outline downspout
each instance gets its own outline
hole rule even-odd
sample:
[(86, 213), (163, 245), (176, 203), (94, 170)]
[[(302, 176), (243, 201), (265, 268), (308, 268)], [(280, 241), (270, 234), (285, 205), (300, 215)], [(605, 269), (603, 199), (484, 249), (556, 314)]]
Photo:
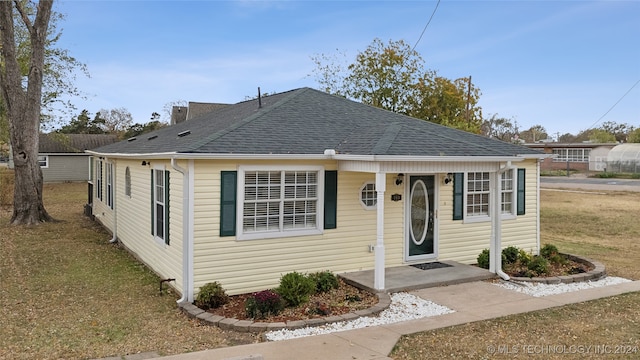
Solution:
[(191, 275), (189, 271), (189, 254), (190, 242), (188, 238), (188, 213), (190, 212), (189, 207), (189, 185), (189, 172), (185, 169), (176, 164), (176, 158), (171, 158), (171, 167), (183, 175), (183, 217), (182, 221), (183, 225), (183, 237), (182, 235), (183, 249), (182, 270), (183, 274), (182, 279), (182, 297), (176, 301), (179, 303), (188, 301), (189, 290), (188, 285)]
[(505, 166), (500, 166), (499, 170), (495, 173), (495, 182), (494, 201), (491, 202), (491, 207), (493, 211), (492, 222), (493, 241), (491, 245), (492, 257), (490, 266), (498, 276), (507, 281), (510, 280), (510, 276), (502, 271), (502, 254), (501, 247), (502, 215), (501, 204), (502, 200), (501, 195), (501, 177), (504, 172), (514, 168), (509, 160)]
[(111, 186), (111, 190), (113, 198), (113, 237), (108, 242), (112, 244), (117, 243), (117, 198), (116, 194), (117, 174), (115, 163), (114, 160), (111, 164), (111, 173), (113, 180)]

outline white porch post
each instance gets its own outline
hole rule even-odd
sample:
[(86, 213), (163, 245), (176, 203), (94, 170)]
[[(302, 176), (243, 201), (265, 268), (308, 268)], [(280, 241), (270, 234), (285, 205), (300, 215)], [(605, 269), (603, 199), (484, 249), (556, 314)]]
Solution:
[(490, 206), (489, 207), (489, 211), (491, 219), (491, 229), (490, 252), (490, 265), (489, 270), (495, 274), (501, 267), (501, 247), (500, 243), (501, 215), (501, 181), (500, 172), (493, 172), (490, 176), (490, 181), (493, 185), (492, 193), (493, 197), (489, 199)]
[(375, 252), (374, 288), (379, 291), (383, 291), (385, 288), (385, 259), (384, 236), (384, 196), (386, 188), (386, 173), (376, 173), (377, 210), (377, 239), (375, 247)]

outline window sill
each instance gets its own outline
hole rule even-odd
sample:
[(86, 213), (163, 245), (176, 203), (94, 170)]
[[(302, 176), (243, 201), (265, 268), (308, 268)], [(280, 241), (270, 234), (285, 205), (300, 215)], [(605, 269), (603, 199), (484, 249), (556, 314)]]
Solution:
[(281, 232), (266, 232), (244, 233), (240, 233), (236, 235), (236, 240), (240, 241), (251, 240), (271, 239), (293, 237), (297, 237), (317, 235), (323, 235), (323, 229), (296, 229), (298, 230), (293, 230)]

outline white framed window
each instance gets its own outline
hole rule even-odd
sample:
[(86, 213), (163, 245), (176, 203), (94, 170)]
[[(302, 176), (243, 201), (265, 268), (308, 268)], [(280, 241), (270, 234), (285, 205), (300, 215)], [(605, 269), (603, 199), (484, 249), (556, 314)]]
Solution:
[(375, 210), (377, 203), (377, 193), (374, 182), (366, 182), (360, 189), (360, 202), (363, 207), (367, 210)]
[(168, 244), (168, 237), (166, 233), (168, 221), (168, 208), (167, 204), (168, 188), (166, 181), (168, 178), (165, 169), (154, 169), (153, 172), (152, 196), (153, 208), (153, 223), (152, 228), (154, 237), (158, 243), (164, 243)]
[(38, 155), (38, 165), (42, 168), (48, 168), (49, 166), (49, 157), (46, 155)]
[(130, 168), (127, 166), (125, 169), (125, 184), (124, 186), (125, 196), (131, 197), (131, 179)]
[(466, 188), (465, 219), (470, 220), (474, 218), (480, 220), (489, 219), (490, 195), (490, 177), (488, 172), (471, 172), (467, 174)]
[(318, 234), (322, 233), (323, 215), (323, 209), (322, 195), (324, 183), (324, 173), (322, 167), (240, 167), (238, 173), (239, 177), (238, 206), (237, 210), (238, 228), (237, 239), (242, 240)]
[(501, 178), (501, 213), (505, 218), (505, 215), (510, 216), (515, 216), (516, 206), (516, 180), (514, 175), (516, 170), (511, 169), (502, 173)]
[(112, 210), (114, 207), (114, 203), (113, 182), (113, 164), (111, 163), (106, 163), (106, 203)]
[(553, 154), (558, 155), (552, 160), (555, 162), (589, 162), (589, 158), (591, 150), (590, 148), (554, 148), (552, 150)]
[(102, 160), (96, 160), (96, 197), (101, 201), (103, 200), (102, 187), (103, 177), (103, 173)]

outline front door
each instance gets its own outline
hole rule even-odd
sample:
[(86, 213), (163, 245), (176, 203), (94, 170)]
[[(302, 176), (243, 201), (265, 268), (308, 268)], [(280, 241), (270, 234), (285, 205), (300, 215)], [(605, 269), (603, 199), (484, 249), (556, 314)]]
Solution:
[(419, 176), (409, 176), (409, 191), (407, 203), (407, 250), (406, 254), (409, 261), (431, 258), (435, 257), (435, 252), (436, 242), (434, 230), (435, 226), (435, 221), (434, 217), (435, 211), (435, 183), (433, 175), (423, 175)]

